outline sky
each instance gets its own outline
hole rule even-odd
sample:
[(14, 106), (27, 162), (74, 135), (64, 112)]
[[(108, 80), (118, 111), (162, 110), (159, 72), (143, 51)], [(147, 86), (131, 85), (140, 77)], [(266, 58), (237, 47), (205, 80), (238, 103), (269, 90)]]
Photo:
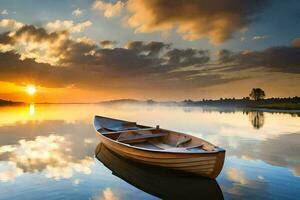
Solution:
[[(248, 96), (252, 88), (260, 87), (265, 90), (267, 97), (300, 96), (300, 2), (296, 0), (228, 0), (224, 1), (212, 0), (153, 0), (149, 1), (139, 0), (85, 0), (62, 0), (58, 1), (48, 0), (0, 0), (0, 99), (30, 102), (95, 102), (121, 98), (166, 100), (203, 99), (218, 99), (222, 97), (240, 97)], [(36, 88), (35, 94), (28, 93), (28, 86)]]

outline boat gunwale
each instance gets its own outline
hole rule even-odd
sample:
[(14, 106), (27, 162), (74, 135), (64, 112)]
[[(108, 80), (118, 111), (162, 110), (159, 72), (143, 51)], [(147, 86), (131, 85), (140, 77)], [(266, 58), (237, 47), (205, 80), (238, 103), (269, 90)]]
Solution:
[[(196, 154), (200, 155), (207, 154), (211, 155), (215, 154), (224, 153), (226, 152), (225, 149), (218, 147), (216, 147), (216, 150), (212, 152), (207, 151), (203, 152), (195, 152), (169, 151), (156, 149), (152, 149), (140, 147), (135, 146), (114, 140), (106, 136), (99, 131), (99, 128), (98, 131), (96, 126), (95, 128), (95, 124), (96, 118), (104, 118), (108, 119), (121, 121), (128, 122), (128, 121), (116, 119), (105, 117), (100, 116), (96, 115), (94, 118), (94, 127), (99, 135), (112, 142), (126, 147), (143, 151), (152, 152), (162, 153), (167, 154), (179, 154), (196, 155)], [(161, 129), (160, 127), (160, 129), (165, 131), (177, 133), (188, 136), (194, 137), (196, 137), (189, 134), (176, 132), (171, 130), (165, 129)], [(201, 138), (198, 139), (200, 139), (206, 142), (208, 142), (207, 141)], [(151, 126), (144, 126), (147, 127), (152, 128)], [(111, 133), (117, 133), (118, 131), (114, 132)], [(138, 130), (142, 130), (144, 129), (140, 129)], [(131, 131), (133, 130), (129, 130), (127, 131)], [(143, 126), (145, 125), (141, 125)]]

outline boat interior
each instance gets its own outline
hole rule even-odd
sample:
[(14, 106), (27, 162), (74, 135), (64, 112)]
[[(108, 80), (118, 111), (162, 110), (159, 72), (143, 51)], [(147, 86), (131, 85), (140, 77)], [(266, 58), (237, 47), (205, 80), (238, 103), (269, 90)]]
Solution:
[(146, 149), (154, 150), (158, 150), (172, 152), (214, 152), (218, 150), (214, 145), (206, 141), (196, 137), (159, 128), (159, 126), (154, 127), (156, 128), (151, 127), (138, 125), (134, 122), (128, 122), (119, 120), (121, 121), (117, 121), (106, 123), (102, 121), (100, 126), (97, 129), (99, 133), (113, 140), (133, 146)]

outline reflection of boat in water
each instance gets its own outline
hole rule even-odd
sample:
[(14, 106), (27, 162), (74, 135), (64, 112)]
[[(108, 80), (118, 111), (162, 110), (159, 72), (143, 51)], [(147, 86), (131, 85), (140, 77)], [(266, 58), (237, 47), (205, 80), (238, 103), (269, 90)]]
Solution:
[(106, 147), (104, 144), (100, 143), (95, 150), (96, 157), (107, 167), (111, 170), (113, 174), (119, 177), (134, 186), (148, 193), (163, 199), (223, 199), (223, 195), (219, 186), (215, 180), (210, 179), (190, 174), (183, 173), (176, 171), (135, 162), (124, 158), (115, 153)]
[(129, 159), (146, 164), (158, 166), (175, 170), (182, 171), (215, 179), (222, 169), (225, 155), (225, 150), (214, 145), (202, 139), (186, 134), (159, 128), (158, 126), (154, 128), (136, 124), (135, 122), (131, 122), (96, 116), (94, 120), (94, 126), (102, 142), (110, 149), (120, 155)]

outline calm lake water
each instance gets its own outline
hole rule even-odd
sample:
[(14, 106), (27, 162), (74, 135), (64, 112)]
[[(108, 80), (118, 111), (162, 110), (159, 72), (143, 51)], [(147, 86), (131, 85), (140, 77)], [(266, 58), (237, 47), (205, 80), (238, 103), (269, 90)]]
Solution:
[[(32, 105), (28, 106), (0, 107), (0, 199), (103, 199), (108, 200), (131, 199), (148, 199), (167, 198), (181, 192), (180, 187), (187, 191), (187, 184), (191, 191), (185, 193), (186, 198), (214, 194), (216, 198), (233, 199), (300, 199), (300, 115), (294, 114), (280, 114), (265, 112), (245, 112), (239, 111), (196, 108), (185, 108), (179, 107), (112, 105), (108, 106), (98, 105)], [(99, 143), (92, 125), (93, 118), (95, 114), (123, 119), (153, 126), (158, 124), (163, 128), (184, 132), (203, 138), (226, 149), (226, 158), (223, 169), (216, 181), (209, 181), (194, 177), (187, 177), (177, 174), (152, 170), (151, 168), (135, 166), (112, 155), (108, 151), (99, 156), (95, 157), (95, 150)]]

